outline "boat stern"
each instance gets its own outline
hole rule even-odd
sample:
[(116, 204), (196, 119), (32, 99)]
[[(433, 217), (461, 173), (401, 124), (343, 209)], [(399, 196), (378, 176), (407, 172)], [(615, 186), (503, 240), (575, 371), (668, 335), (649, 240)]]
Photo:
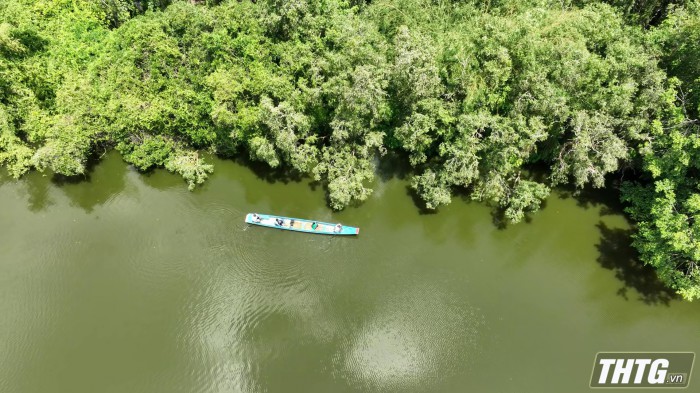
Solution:
[(359, 228), (355, 227), (347, 226), (343, 226), (343, 228), (341, 232), (340, 233), (336, 233), (334, 234), (341, 235), (358, 235), (359, 233)]

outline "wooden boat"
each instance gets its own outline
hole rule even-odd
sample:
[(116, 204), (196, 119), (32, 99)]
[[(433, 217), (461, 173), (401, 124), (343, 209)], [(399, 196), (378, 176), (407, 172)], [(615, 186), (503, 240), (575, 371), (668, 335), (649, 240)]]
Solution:
[(251, 224), (285, 230), (318, 234), (333, 235), (355, 235), (359, 234), (359, 228), (348, 226), (317, 221), (262, 214), (250, 213), (245, 216), (245, 222)]

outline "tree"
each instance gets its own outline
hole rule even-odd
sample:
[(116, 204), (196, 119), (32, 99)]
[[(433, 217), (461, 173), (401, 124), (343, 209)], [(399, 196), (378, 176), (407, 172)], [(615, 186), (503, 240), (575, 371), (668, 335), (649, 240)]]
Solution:
[(634, 237), (634, 246), (640, 251), (640, 259), (655, 268), (661, 280), (689, 300), (700, 298), (700, 224), (700, 180), (697, 176), (697, 171), (700, 167), (700, 127), (685, 118), (682, 107), (676, 105), (676, 85), (681, 82), (672, 80), (672, 84), (665, 95), (665, 122), (655, 122), (651, 137), (638, 148), (643, 161), (644, 177), (638, 181), (626, 182), (622, 190), (622, 199), (629, 204), (627, 211), (637, 223), (637, 231)]
[(662, 66), (668, 71), (669, 76), (678, 78), (682, 83), (680, 87), (680, 99), (683, 107), (687, 111), (686, 116), (696, 119), (700, 116), (700, 0), (688, 1), (686, 6), (675, 8), (664, 22), (650, 33), (650, 39), (656, 46), (662, 61)]
[[(689, 299), (699, 297), (696, 214), (700, 208), (697, 161), (700, 70), (700, 4), (697, 0), (677, 1), (528, 0), (460, 1), (386, 0), (202, 1), (138, 0), (23, 0), (0, 3), (0, 41), (0, 161), (15, 178), (34, 168), (72, 176), (85, 173), (88, 161), (111, 147), (142, 172), (159, 166), (181, 175), (191, 190), (204, 181), (212, 170), (201, 151), (225, 157), (245, 155), (268, 166), (314, 178), (325, 187), (331, 208), (341, 209), (369, 198), (376, 164), (390, 150), (412, 166), (410, 185), (427, 209), (438, 209), (457, 191), (492, 206), (514, 223), (539, 208), (552, 187), (568, 183), (578, 188), (604, 186), (612, 174), (635, 174), (622, 190), (630, 217), (639, 224), (635, 242), (643, 261), (655, 267), (664, 281)], [(532, 176), (534, 165), (541, 176)]]

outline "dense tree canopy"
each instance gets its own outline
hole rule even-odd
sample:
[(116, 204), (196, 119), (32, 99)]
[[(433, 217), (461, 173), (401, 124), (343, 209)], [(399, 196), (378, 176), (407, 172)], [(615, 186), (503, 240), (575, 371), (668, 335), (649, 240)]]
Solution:
[(455, 190), (491, 205), (514, 223), (538, 208), (554, 186), (603, 187), (608, 177), (626, 175), (621, 195), (638, 229), (634, 242), (643, 261), (655, 267), (661, 279), (688, 299), (700, 298), (700, 224), (695, 220), (700, 211), (700, 131), (700, 1), (495, 0), (491, 1), (402, 0), (184, 1), (146, 0), (23, 0), (0, 3), (0, 161), (15, 178), (34, 168), (68, 176), (84, 174), (88, 162), (110, 147), (119, 151), (125, 160), (143, 172), (159, 166), (181, 175), (193, 189), (214, 169), (200, 152), (205, 151), (229, 158), (240, 154), (274, 167), (314, 178), (326, 187), (329, 204), (337, 210), (368, 198), (377, 162), (389, 152), (405, 159), (412, 169), (411, 187), (429, 210), (449, 203)]

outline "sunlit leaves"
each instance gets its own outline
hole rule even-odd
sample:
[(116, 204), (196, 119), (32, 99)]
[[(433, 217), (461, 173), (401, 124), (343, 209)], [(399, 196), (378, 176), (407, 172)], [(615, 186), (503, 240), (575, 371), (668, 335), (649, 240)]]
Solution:
[(188, 183), (188, 187), (191, 191), (198, 185), (203, 183), (207, 178), (209, 173), (213, 172), (213, 166), (210, 164), (206, 164), (203, 158), (196, 151), (182, 150), (176, 150), (168, 159), (165, 163), (165, 168), (170, 171), (180, 174)]
[(255, 160), (266, 162), (270, 167), (275, 168), (281, 164), (275, 147), (271, 141), (262, 136), (254, 136), (248, 141), (248, 145), (251, 157)]
[(365, 185), (374, 178), (374, 169), (365, 150), (355, 150), (350, 147), (327, 147), (323, 149), (320, 163), (313, 170), (316, 181), (326, 179), (330, 206), (335, 209), (342, 209), (355, 201), (364, 201), (373, 191)]
[(434, 209), (441, 205), (445, 205), (451, 203), (451, 190), (442, 179), (440, 179), (438, 174), (428, 168), (424, 173), (413, 178), (411, 185), (421, 199), (425, 202), (425, 206), (429, 209)]
[(513, 222), (518, 222), (522, 220), (526, 213), (538, 210), (542, 202), (549, 194), (550, 190), (546, 185), (532, 181), (522, 180), (518, 180), (512, 190), (512, 192), (502, 204), (504, 208), (504, 216)]
[(684, 1), (685, 7), (672, 8), (668, 18), (657, 28), (650, 32), (649, 37), (658, 47), (663, 66), (668, 70), (670, 75), (681, 80), (679, 99), (683, 102), (687, 111), (696, 119), (700, 113), (700, 1), (694, 0), (692, 1)]
[(395, 90), (396, 98), (406, 105), (410, 105), (420, 100), (433, 97), (442, 90), (438, 73), (437, 55), (435, 51), (435, 43), (418, 33), (412, 32), (405, 26), (400, 26), (394, 39), (394, 60), (391, 71), (391, 83)]
[(0, 103), (0, 165), (4, 165), (12, 177), (17, 178), (28, 171), (31, 166), (31, 158), (33, 154), (33, 150), (20, 140), (16, 135), (8, 115), (4, 108)]
[(132, 136), (134, 140), (128, 141), (132, 143), (122, 142), (116, 147), (120, 150), (125, 161), (144, 171), (148, 170), (154, 167), (163, 167), (175, 149), (175, 143), (163, 137), (159, 136), (152, 137), (147, 135), (142, 137)]
[(700, 220), (700, 179), (693, 175), (700, 167), (700, 131), (696, 125), (672, 123), (665, 130), (661, 129), (655, 134), (650, 146), (642, 151), (644, 167), (650, 178), (647, 183), (627, 183), (623, 188), (623, 200), (629, 203), (627, 211), (637, 223), (638, 230), (634, 237), (634, 245), (640, 252), (640, 258), (645, 262), (655, 267), (661, 279), (687, 299), (700, 298)]
[(587, 182), (596, 187), (602, 187), (604, 183), (604, 176), (618, 168), (619, 162), (627, 157), (628, 153), (625, 141), (616, 134), (612, 124), (612, 119), (604, 115), (596, 114), (592, 117), (587, 112), (576, 112), (570, 122), (571, 138), (562, 144), (555, 162), (552, 168), (552, 177), (555, 182), (565, 183), (569, 174), (573, 176), (576, 186), (583, 187)]
[[(410, 165), (409, 183), (422, 206), (431, 210), (450, 203), (455, 192), (490, 205), (509, 221), (518, 222), (539, 208), (553, 186), (601, 187), (616, 173), (636, 181), (624, 187), (624, 198), (639, 229), (634, 242), (643, 260), (658, 269), (661, 278), (688, 298), (700, 296), (698, 227), (700, 140), (697, 124), (699, 80), (700, 2), (691, 0), (674, 9), (664, 2), (518, 0), (470, 1), (375, 0), (370, 2), (337, 0), (147, 1), (40, 0), (0, 3), (0, 161), (15, 178), (32, 168), (68, 175), (85, 174), (89, 159), (114, 146), (128, 162), (143, 172), (161, 166), (182, 176), (192, 190), (212, 171), (197, 148), (225, 157), (244, 155), (277, 170), (314, 178), (326, 191), (330, 207), (339, 210), (369, 198), (376, 164), (389, 150)], [(661, 23), (658, 27), (646, 31), (638, 25)]]

